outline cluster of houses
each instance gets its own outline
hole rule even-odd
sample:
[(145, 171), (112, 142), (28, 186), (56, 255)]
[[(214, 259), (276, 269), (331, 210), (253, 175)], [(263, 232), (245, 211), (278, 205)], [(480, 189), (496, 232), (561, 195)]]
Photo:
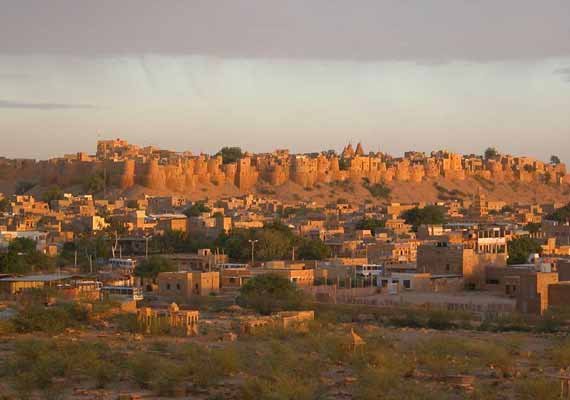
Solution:
[[(73, 265), (64, 265), (57, 273), (26, 276), (7, 274), (0, 276), (0, 293), (12, 296), (29, 288), (52, 287), (72, 296), (109, 296), (137, 301), (147, 297), (184, 304), (194, 297), (234, 293), (252, 277), (270, 273), (280, 275), (308, 291), (320, 286), (347, 289), (369, 288), (374, 294), (396, 295), (412, 291), (429, 294), (483, 292), (511, 299), (520, 312), (541, 314), (550, 307), (564, 306), (570, 298), (570, 224), (549, 220), (545, 217), (565, 204), (511, 204), (487, 200), (482, 193), (466, 201), (448, 200), (437, 203), (447, 214), (447, 223), (412, 227), (402, 216), (407, 210), (428, 206), (422, 203), (377, 205), (371, 203), (351, 204), (340, 200), (332, 204), (322, 205), (306, 201), (285, 202), (274, 199), (247, 195), (194, 203), (180, 196), (148, 196), (135, 200), (96, 200), (91, 195), (67, 195), (46, 203), (29, 195), (11, 195), (6, 211), (0, 212), (0, 251), (4, 251), (15, 238), (27, 238), (35, 241), (37, 250), (51, 256), (59, 255), (66, 244), (106, 232), (104, 245), (112, 249), (112, 257), (103, 260), (96, 254), (88, 254), (91, 269), (80, 271)], [(137, 263), (149, 257), (149, 239), (173, 231), (196, 237), (215, 238), (236, 229), (253, 229), (262, 227), (278, 218), (300, 237), (321, 240), (330, 251), (330, 258), (315, 260), (301, 260), (295, 257), (295, 248), (285, 260), (233, 260), (221, 249), (203, 248), (194, 253), (163, 253), (176, 267), (176, 271), (159, 273), (154, 279), (137, 278), (134, 273)], [(512, 265), (509, 261), (508, 242), (522, 236), (530, 236), (542, 246), (541, 256), (533, 255), (524, 264)], [(370, 229), (363, 221), (381, 221)], [(184, 214), (185, 210), (198, 205), (195, 212)]]

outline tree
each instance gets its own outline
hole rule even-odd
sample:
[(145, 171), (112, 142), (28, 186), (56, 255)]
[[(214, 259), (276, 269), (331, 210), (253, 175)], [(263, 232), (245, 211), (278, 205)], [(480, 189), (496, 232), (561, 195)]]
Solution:
[(495, 158), (499, 155), (499, 153), (497, 149), (493, 147), (488, 147), (485, 151), (484, 155), (487, 160)]
[(26, 274), (37, 270), (44, 271), (50, 271), (54, 269), (55, 265), (54, 260), (36, 249), (36, 242), (27, 238), (17, 238), (11, 241), (6, 252), (0, 256), (0, 272), (7, 273)]
[(330, 257), (331, 252), (329, 247), (325, 245), (325, 243), (319, 239), (311, 240), (313, 239), (302, 239), (299, 246), (297, 254), (299, 259), (316, 260), (322, 260), (326, 258)]
[(16, 185), (15, 193), (18, 195), (22, 195), (26, 193), (30, 190), (35, 186), (35, 183), (26, 181), (19, 181)]
[(378, 230), (385, 227), (385, 221), (372, 218), (364, 218), (357, 223), (356, 228), (356, 229), (361, 230), (371, 230), (373, 234), (375, 234), (377, 230)]
[(561, 162), (560, 158), (558, 156), (554, 155), (553, 154), (550, 158), (550, 160), (551, 164), (556, 165), (560, 164)]
[(240, 306), (253, 309), (261, 314), (268, 315), (274, 312), (286, 310), (298, 310), (304, 308), (306, 301), (306, 297), (303, 292), (287, 279), (276, 274), (265, 274), (256, 276), (245, 283), (240, 290), (240, 293), (236, 301)]
[(16, 238), (10, 242), (8, 247), (8, 251), (17, 253), (28, 254), (36, 251), (36, 243), (34, 240), (27, 238)]
[(508, 260), (508, 264), (523, 264), (527, 263), (530, 255), (534, 253), (541, 253), (541, 247), (539, 243), (535, 240), (527, 236), (523, 236), (509, 241), (508, 246), (508, 252), (509, 256)]
[(176, 269), (172, 261), (167, 258), (159, 256), (154, 255), (147, 259), (142, 261), (135, 269), (135, 275), (139, 277), (146, 278), (155, 279), (159, 273), (164, 272), (171, 272), (176, 270)]
[(47, 202), (48, 204), (53, 200), (60, 200), (64, 198), (64, 194), (62, 190), (59, 186), (55, 185), (54, 185), (50, 187), (43, 193), (42, 197), (42, 201)]
[(570, 202), (569, 204), (556, 210), (545, 218), (546, 220), (557, 221), (561, 223), (566, 223), (570, 222)]
[(515, 211), (513, 207), (509, 205), (506, 205), (502, 207), (500, 211), (502, 213), (513, 213)]
[(10, 202), (7, 198), (3, 198), (1, 199), (0, 200), (0, 212), (4, 212), (8, 211), (8, 210), (10, 206)]
[(223, 164), (227, 164), (236, 162), (240, 159), (243, 158), (243, 153), (241, 148), (239, 147), (224, 147), (215, 155), (220, 155), (222, 156)]
[(443, 207), (432, 205), (430, 205), (423, 208), (416, 207), (407, 211), (403, 215), (404, 220), (405, 218), (406, 223), (411, 224), (415, 231), (421, 225), (442, 225), (445, 221), (445, 217), (446, 213)]
[(287, 258), (290, 256), (292, 249), (292, 235), (276, 229), (267, 228), (256, 231), (253, 239), (258, 241), (255, 246), (255, 257), (261, 260), (275, 260)]
[(339, 169), (342, 170), (349, 170), (350, 166), (350, 161), (347, 159), (342, 158), (338, 160), (339, 164)]
[(529, 223), (525, 226), (525, 230), (532, 234), (537, 233), (539, 232), (541, 228), (541, 224), (537, 223)]
[(84, 183), (84, 190), (86, 193), (93, 194), (103, 191), (105, 185), (104, 172), (99, 171), (87, 177)]
[(297, 238), (287, 226), (278, 221), (274, 221), (260, 229), (240, 229), (232, 230), (229, 235), (221, 235), (218, 239), (216, 244), (224, 248), (229, 257), (245, 261), (251, 259), (251, 246), (248, 240), (256, 240), (254, 252), (256, 260), (271, 260), (289, 258), (292, 253), (292, 247)]
[(211, 210), (205, 203), (204, 201), (197, 201), (185, 210), (182, 212), (188, 217), (193, 217), (198, 216), (203, 213), (210, 212)]

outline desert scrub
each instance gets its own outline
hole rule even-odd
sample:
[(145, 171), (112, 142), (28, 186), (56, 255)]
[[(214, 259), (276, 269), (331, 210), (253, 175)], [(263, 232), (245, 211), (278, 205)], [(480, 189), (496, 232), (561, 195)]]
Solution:
[(14, 352), (8, 361), (9, 373), (8, 379), (11, 379), (20, 395), (30, 394), (37, 389), (49, 397), (54, 396), (59, 392), (57, 383), (58, 379), (60, 383), (71, 380), (75, 382), (91, 382), (96, 387), (102, 387), (120, 377), (118, 366), (122, 363), (118, 355), (109, 349), (107, 345), (97, 342), (73, 342), (46, 340), (19, 340), (15, 345)]
[(557, 381), (540, 377), (542, 378), (531, 378), (517, 381), (515, 388), (517, 399), (524, 400), (554, 400), (560, 398), (560, 386)]
[(301, 378), (286, 373), (282, 371), (275, 375), (270, 379), (258, 377), (252, 377), (247, 379), (241, 390), (241, 398), (245, 400), (288, 400), (292, 399), (299, 400), (312, 400), (319, 398), (318, 385), (315, 381)]
[(458, 373), (462, 374), (471, 373), (478, 368), (486, 368), (491, 366), (502, 371), (505, 373), (511, 369), (513, 365), (512, 357), (508, 350), (498, 344), (474, 340), (468, 341), (450, 337), (443, 337), (419, 342), (415, 349), (415, 352), (420, 366), (432, 373), (439, 376)]

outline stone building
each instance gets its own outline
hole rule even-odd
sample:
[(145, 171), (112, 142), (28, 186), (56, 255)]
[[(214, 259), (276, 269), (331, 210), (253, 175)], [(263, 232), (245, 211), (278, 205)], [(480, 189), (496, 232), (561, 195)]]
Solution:
[(194, 271), (189, 272), (183, 271), (180, 272), (165, 272), (159, 273), (157, 277), (158, 295), (161, 297), (173, 299), (179, 299), (182, 301), (187, 301), (196, 296), (206, 296), (212, 293), (218, 293), (220, 289), (219, 271), (208, 272)]
[(141, 308), (137, 310), (137, 321), (140, 330), (146, 334), (158, 334), (167, 333), (176, 336), (194, 336), (198, 335), (199, 311), (189, 311), (181, 310), (176, 303), (172, 303), (167, 309), (155, 309), (148, 307)]

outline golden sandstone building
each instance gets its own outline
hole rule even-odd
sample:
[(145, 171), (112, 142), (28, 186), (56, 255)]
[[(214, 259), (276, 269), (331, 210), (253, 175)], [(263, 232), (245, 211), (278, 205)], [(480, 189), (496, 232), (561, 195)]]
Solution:
[(500, 155), (487, 159), (477, 156), (467, 156), (443, 151), (433, 152), (429, 155), (417, 152), (408, 152), (399, 159), (383, 153), (365, 153), (360, 143), (355, 150), (350, 143), (339, 156), (332, 152), (308, 154), (290, 154), (288, 150), (277, 150), (271, 153), (253, 154), (247, 153), (237, 161), (224, 164), (222, 157), (202, 154), (195, 156), (188, 152), (180, 153), (149, 147), (142, 148), (119, 139), (98, 142), (96, 156), (80, 153), (46, 161), (24, 160), (2, 160), (2, 169), (22, 177), (38, 177), (43, 184), (56, 184), (63, 187), (83, 182), (85, 177), (104, 170), (113, 186), (127, 189), (135, 185), (141, 185), (152, 189), (182, 192), (194, 189), (197, 185), (209, 183), (218, 184), (231, 183), (241, 190), (250, 190), (259, 180), (276, 187), (290, 181), (308, 188), (316, 184), (350, 180), (371, 184), (397, 182), (420, 182), (424, 180), (438, 178), (463, 180), (469, 177), (478, 177), (496, 182), (541, 182), (555, 184), (570, 183), (564, 164), (549, 164), (531, 158)]

